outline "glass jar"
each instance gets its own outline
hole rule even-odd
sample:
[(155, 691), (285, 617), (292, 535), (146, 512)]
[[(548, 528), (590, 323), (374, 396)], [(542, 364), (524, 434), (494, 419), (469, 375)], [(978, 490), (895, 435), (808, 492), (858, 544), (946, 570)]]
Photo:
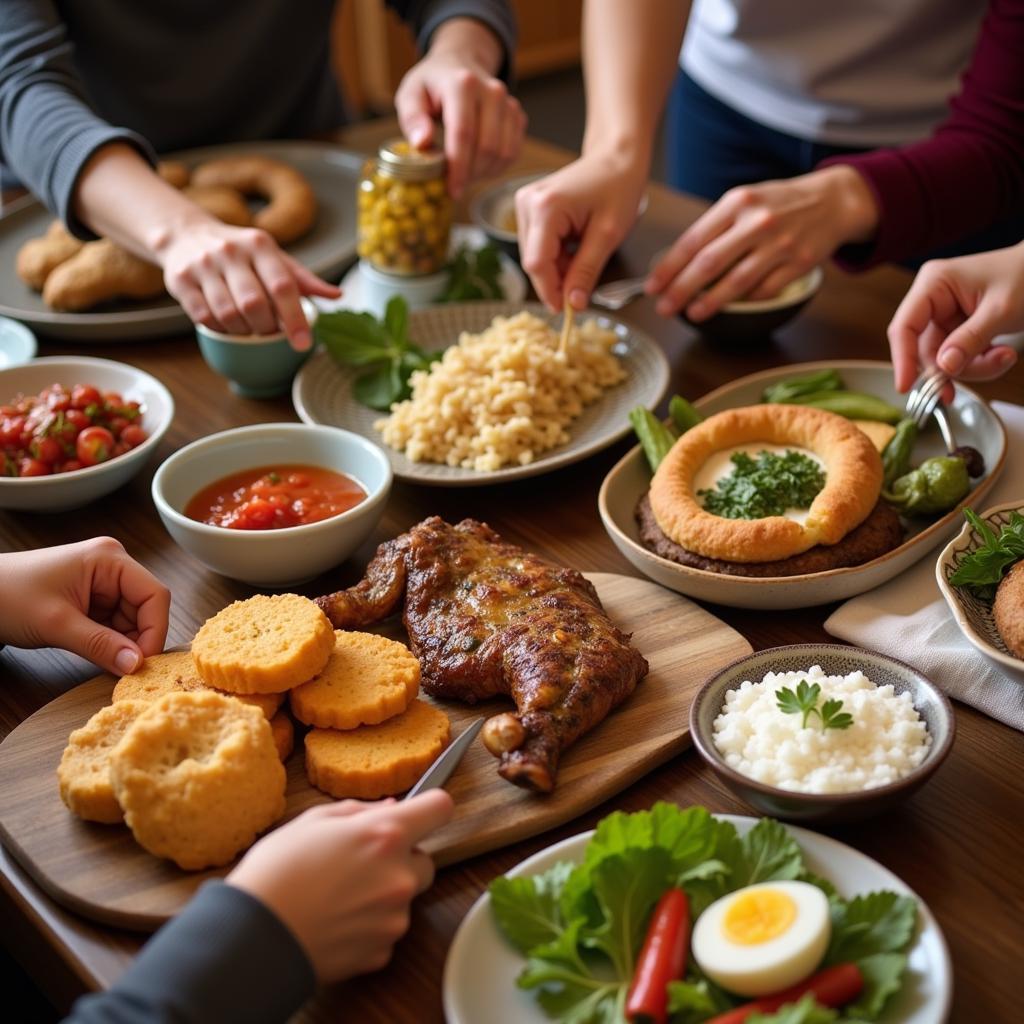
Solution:
[(436, 273), (448, 262), (449, 235), (452, 217), (452, 204), (446, 189), (444, 155), (438, 151), (418, 151), (402, 138), (382, 145), (376, 158), (366, 161), (358, 189), (358, 254), (382, 271), (403, 275), (418, 275)]

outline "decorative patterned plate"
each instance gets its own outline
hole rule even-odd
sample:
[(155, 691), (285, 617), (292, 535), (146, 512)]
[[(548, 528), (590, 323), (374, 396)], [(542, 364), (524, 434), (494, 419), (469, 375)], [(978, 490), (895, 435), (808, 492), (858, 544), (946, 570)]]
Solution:
[[(30, 325), (41, 334), (84, 342), (128, 341), (190, 330), (192, 323), (177, 303), (167, 295), (147, 302), (112, 302), (96, 312), (64, 313), (51, 310), (38, 295), (18, 278), (15, 268), (16, 254), (25, 241), (44, 234), (54, 216), (31, 195), (13, 202), (0, 218), (0, 313)], [(295, 258), (323, 277), (335, 277), (354, 258), (356, 243), (356, 189), (365, 156), (324, 143), (300, 142), (253, 142), (191, 150), (167, 156), (192, 166), (220, 156), (254, 154), (280, 159), (301, 171), (309, 180), (317, 196), (319, 207), (314, 229), (287, 249)]]
[[(992, 604), (977, 597), (965, 588), (954, 586), (949, 580), (965, 557), (981, 546), (981, 538), (969, 523), (965, 523), (961, 531), (942, 551), (936, 563), (936, 577), (939, 588), (963, 634), (979, 651), (1013, 671), (1018, 679), (1024, 671), (1024, 661), (1009, 652), (994, 622)], [(1009, 522), (1012, 512), (1024, 513), (1024, 499), (986, 510), (980, 517), (997, 531)]]
[[(662, 585), (698, 599), (734, 607), (773, 609), (801, 608), (847, 599), (892, 579), (947, 540), (958, 529), (964, 505), (977, 505), (992, 487), (1004, 467), (1007, 445), (1006, 431), (1000, 419), (976, 392), (959, 384), (948, 413), (959, 444), (975, 446), (984, 456), (986, 472), (959, 506), (937, 519), (909, 523), (904, 541), (898, 547), (862, 565), (797, 576), (752, 578), (726, 575), (684, 566), (656, 555), (640, 543), (634, 511), (638, 500), (649, 487), (651, 474), (639, 445), (626, 454), (606, 476), (599, 494), (599, 509), (606, 531), (622, 554), (640, 571)], [(764, 387), (781, 379), (830, 368), (836, 368), (849, 388), (874, 394), (894, 404), (902, 405), (906, 398), (895, 393), (891, 363), (852, 360), (788, 365), (749, 375), (708, 393), (693, 404), (705, 415), (736, 407), (759, 403)], [(934, 426), (921, 434), (914, 451), (914, 463), (946, 451)]]
[[(843, 898), (883, 889), (915, 897), (918, 905), (917, 929), (908, 954), (907, 972), (900, 990), (886, 1007), (877, 1024), (942, 1024), (950, 1013), (954, 973), (942, 929), (925, 903), (896, 875), (866, 855), (834, 839), (794, 826), (785, 826), (801, 848), (809, 870), (832, 881)], [(455, 935), (445, 963), (442, 992), (445, 1018), (450, 1024), (544, 1024), (548, 1019), (533, 994), (516, 987), (516, 979), (526, 962), (501, 935), (492, 916), (489, 893), (483, 893), (464, 917)], [(585, 832), (543, 849), (507, 872), (511, 878), (540, 874), (562, 861), (579, 863), (593, 832)], [(742, 835), (757, 823), (758, 818), (722, 814), (715, 817), (732, 823)]]
[[(425, 462), (413, 462), (397, 451), (387, 449), (395, 476), (406, 481), (437, 486), (481, 486), (543, 474), (583, 459), (614, 443), (629, 431), (628, 412), (639, 404), (653, 409), (663, 396), (669, 380), (669, 364), (657, 343), (649, 335), (613, 317), (587, 312), (583, 318), (595, 315), (600, 324), (614, 330), (620, 339), (615, 348), (629, 375), (625, 381), (607, 391), (570, 424), (571, 441), (542, 454), (531, 464), (485, 472)], [(307, 423), (339, 426), (381, 442), (373, 424), (383, 415), (357, 402), (351, 394), (351, 371), (339, 366), (322, 350), (306, 362), (293, 381), (292, 398), (298, 416)], [(462, 331), (480, 332), (498, 315), (508, 316), (524, 310), (545, 318), (551, 316), (541, 304), (477, 302), (438, 305), (411, 312), (409, 335), (418, 344), (429, 350), (441, 349), (455, 342)]]

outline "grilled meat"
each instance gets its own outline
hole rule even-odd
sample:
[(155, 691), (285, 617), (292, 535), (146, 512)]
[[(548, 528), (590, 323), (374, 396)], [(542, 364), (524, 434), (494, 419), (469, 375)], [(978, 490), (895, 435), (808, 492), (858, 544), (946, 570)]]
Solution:
[(626, 698), (648, 671), (648, 663), (609, 620), (591, 583), (575, 570), (558, 567), (502, 539), (486, 525), (467, 518), (454, 527), (434, 516), (379, 547), (360, 584), (317, 600), (336, 628), (356, 628), (381, 620), (397, 608), (404, 595), (404, 621), (413, 651), (421, 662), (423, 687), (433, 695), (472, 703), (499, 695), (510, 695), (518, 710), (493, 717), (484, 727), (484, 743), (500, 760), (499, 774), (517, 785), (548, 793), (553, 787), (560, 753)]

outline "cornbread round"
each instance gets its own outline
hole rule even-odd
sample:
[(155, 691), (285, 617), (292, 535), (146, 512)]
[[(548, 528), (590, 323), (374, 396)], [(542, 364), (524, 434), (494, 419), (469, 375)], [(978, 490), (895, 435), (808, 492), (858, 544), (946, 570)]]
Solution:
[(993, 616), (998, 632), (1009, 652), (1019, 658), (1024, 658), (1024, 560), (1016, 563), (1004, 577), (998, 586), (993, 604)]
[[(870, 515), (880, 495), (883, 475), (881, 457), (866, 434), (840, 415), (805, 406), (766, 404), (728, 410), (715, 414), (682, 435), (657, 468), (650, 489), (651, 506), (657, 523), (666, 536), (685, 549), (705, 557), (734, 562), (769, 562), (789, 558), (820, 544), (833, 545)], [(694, 493), (693, 482), (698, 471), (712, 454), (743, 444), (756, 443), (795, 445), (814, 452), (824, 463), (827, 483), (813, 500), (804, 524), (780, 515), (751, 520), (729, 519), (705, 512)]]
[(301, 722), (319, 728), (352, 729), (365, 724), (377, 724), (404, 712), (419, 691), (420, 663), (405, 645), (374, 634), (338, 630), (335, 634), (334, 650), (323, 670), (312, 680), (290, 691), (289, 699), (293, 713)]
[(188, 871), (226, 864), (284, 812), (286, 775), (273, 740), (271, 727), (260, 711), (225, 695), (200, 691), (168, 694), (148, 707), (132, 724), (110, 757), (110, 776), (116, 798), (138, 843), (154, 855), (171, 859)]
[[(152, 702), (171, 692), (189, 692), (210, 689), (198, 676), (190, 653), (186, 651), (172, 651), (148, 657), (136, 672), (122, 677), (115, 686), (112, 695), (112, 701), (117, 702), (124, 699), (131, 699)], [(280, 708), (285, 698), (285, 693), (230, 694), (245, 703), (258, 707), (268, 720), (272, 719)]]
[(411, 398), (392, 406), (391, 414), (373, 425), (387, 445), (403, 452), (412, 462), (431, 462), (489, 472), (507, 465), (528, 465), (541, 453), (569, 440), (568, 425), (605, 390), (625, 379), (627, 373), (613, 349), (618, 337), (591, 319), (570, 331), (566, 352), (560, 352), (560, 336), (549, 323), (525, 311), (510, 318), (498, 317), (480, 334), (463, 333), (429, 369), (411, 374)]
[(123, 820), (123, 813), (114, 793), (110, 778), (110, 758), (113, 750), (136, 719), (150, 707), (145, 701), (122, 700), (96, 712), (85, 725), (71, 733), (57, 772), (61, 798), (68, 808), (80, 818), (101, 823), (116, 823)]
[(349, 731), (313, 729), (305, 737), (307, 775), (311, 784), (337, 798), (375, 799), (404, 792), (412, 786), (449, 743), (450, 725), (447, 715), (439, 709), (420, 700), (414, 700), (405, 712), (378, 725), (365, 726)]
[(283, 762), (287, 760), (294, 748), (294, 726), (290, 717), (287, 713), (282, 711), (270, 718), (270, 726), (273, 739), (279, 758)]
[(334, 647), (334, 631), (324, 612), (311, 600), (294, 594), (260, 595), (233, 603), (205, 622), (193, 640), (192, 657), (200, 678), (209, 685), (234, 694), (279, 693), (306, 682), (322, 671)]

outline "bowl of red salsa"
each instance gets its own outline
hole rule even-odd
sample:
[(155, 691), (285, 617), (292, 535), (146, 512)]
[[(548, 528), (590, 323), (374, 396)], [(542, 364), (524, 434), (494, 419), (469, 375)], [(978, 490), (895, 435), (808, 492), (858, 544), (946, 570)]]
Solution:
[(152, 495), (162, 522), (177, 543), (213, 571), (261, 587), (282, 588), (305, 582), (338, 565), (369, 537), (382, 515), (392, 483), (391, 463), (382, 449), (364, 437), (334, 427), (284, 423), (240, 427), (212, 435), (180, 449), (161, 465), (153, 478)]

